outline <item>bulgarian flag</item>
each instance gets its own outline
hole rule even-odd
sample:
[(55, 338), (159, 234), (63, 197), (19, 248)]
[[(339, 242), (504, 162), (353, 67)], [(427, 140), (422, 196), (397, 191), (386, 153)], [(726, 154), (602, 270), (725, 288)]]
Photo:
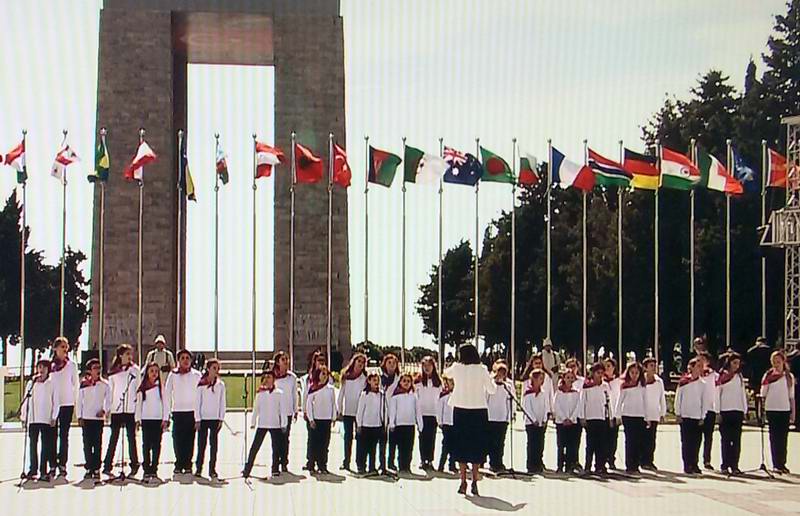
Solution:
[(701, 175), (698, 167), (694, 165), (688, 157), (680, 153), (664, 147), (661, 152), (661, 187), (684, 190), (690, 190), (696, 186), (701, 180)]
[(268, 177), (271, 175), (273, 166), (275, 166), (284, 161), (284, 154), (280, 149), (272, 147), (266, 144), (256, 141), (255, 147), (256, 161), (256, 173), (255, 178)]
[(305, 183), (309, 184), (319, 182), (323, 176), (323, 164), (321, 159), (313, 154), (311, 150), (295, 142), (295, 178), (297, 183)]
[(566, 159), (565, 155), (563, 154), (554, 147), (552, 147), (552, 180), (553, 184), (557, 184), (562, 188), (574, 187), (584, 191), (589, 191), (595, 186), (595, 176), (591, 168), (586, 165), (580, 165)]
[(368, 182), (379, 184), (386, 187), (390, 187), (394, 178), (397, 168), (402, 161), (400, 157), (386, 151), (380, 150), (370, 146), (369, 149), (369, 159)]
[(480, 180), (484, 181), (507, 183), (514, 184), (516, 181), (507, 162), (501, 157), (481, 146), (480, 150), (483, 167), (485, 172)]
[(123, 170), (124, 178), (128, 181), (143, 181), (143, 167), (148, 164), (153, 163), (157, 158), (157, 156), (149, 146), (146, 141), (143, 140), (139, 145), (136, 154), (128, 166)]
[(76, 153), (67, 145), (58, 152), (55, 158), (51, 171), (51, 176), (63, 182), (66, 172), (66, 168), (70, 165), (80, 160)]
[(347, 156), (345, 150), (335, 143), (333, 145), (333, 173), (332, 182), (346, 188), (351, 185), (352, 173), (351, 169), (347, 161)]
[(435, 185), (439, 183), (448, 166), (444, 159), (438, 156), (428, 154), (414, 147), (406, 146), (403, 159), (404, 167), (404, 181), (424, 185)]
[(786, 188), (787, 168), (787, 162), (786, 157), (768, 148), (766, 168), (766, 187), (771, 187)]
[(739, 195), (743, 193), (743, 187), (741, 183), (731, 175), (718, 159), (699, 148), (697, 152), (698, 160), (698, 166), (701, 176), (700, 184), (708, 189), (722, 192), (733, 195)]
[(13, 148), (5, 157), (5, 164), (15, 169), (17, 173), (17, 182), (21, 184), (25, 183), (27, 179), (25, 142), (24, 139), (20, 144)]
[(540, 179), (538, 172), (538, 161), (536, 157), (530, 154), (526, 154), (520, 158), (520, 171), (518, 180), (519, 184), (531, 186), (536, 185)]

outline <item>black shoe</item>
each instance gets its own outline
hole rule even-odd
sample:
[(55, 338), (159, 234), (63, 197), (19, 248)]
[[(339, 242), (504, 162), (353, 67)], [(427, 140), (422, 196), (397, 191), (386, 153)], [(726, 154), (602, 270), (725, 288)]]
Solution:
[(65, 467), (60, 467), (58, 470), (58, 477), (66, 477), (67, 475), (67, 471)]
[(135, 465), (131, 465), (131, 470), (129, 476), (132, 477), (139, 473), (140, 467), (140, 465), (138, 464), (133, 464)]
[(96, 470), (92, 472), (92, 478), (97, 481), (101, 479), (99, 471)]
[(90, 480), (93, 478), (93, 474), (92, 471), (88, 470), (87, 469), (84, 475), (84, 480)]
[(243, 478), (246, 480), (247, 479), (250, 477), (250, 471), (248, 470), (243, 470), (241, 473)]
[(329, 475), (331, 474), (329, 470), (325, 467), (321, 467), (323, 468), (319, 468), (319, 473), (325, 475)]
[(443, 473), (444, 471), (444, 467), (445, 467), (443, 463), (439, 465), (437, 469), (438, 472)]
[(176, 475), (181, 474), (182, 472), (182, 468), (175, 466), (173, 470), (173, 474)]
[(462, 494), (462, 495), (466, 494), (467, 489), (467, 485), (466, 481), (462, 481), (458, 490), (458, 494)]
[(713, 471), (714, 469), (713, 465), (709, 462), (705, 462), (707, 463), (704, 463), (704, 467), (706, 470)]
[(218, 480), (218, 475), (216, 471), (211, 471), (210, 474), (210, 479), (213, 480)]
[(455, 464), (452, 464), (448, 466), (448, 471), (452, 473), (457, 473), (458, 471), (458, 469)]
[(657, 471), (657, 467), (653, 464), (645, 464), (647, 465), (642, 465), (641, 468), (642, 469), (650, 471)]
[(780, 466), (782, 467), (776, 468), (783, 474), (789, 474), (791, 473), (789, 469), (785, 466)]
[(49, 473), (45, 473), (47, 474), (42, 475), (39, 477), (39, 481), (42, 482), (49, 483), (52, 479), (52, 475)]
[(109, 466), (105, 466), (102, 471), (103, 474), (107, 476), (113, 476), (112, 472), (112, 468)]
[(202, 468), (197, 468), (194, 474), (195, 477), (198, 478), (202, 478)]
[(471, 494), (475, 496), (479, 496), (478, 485), (477, 481), (473, 481), (471, 485)]
[(366, 470), (361, 468), (360, 468), (358, 469), (357, 470), (357, 475), (362, 476), (366, 476)]

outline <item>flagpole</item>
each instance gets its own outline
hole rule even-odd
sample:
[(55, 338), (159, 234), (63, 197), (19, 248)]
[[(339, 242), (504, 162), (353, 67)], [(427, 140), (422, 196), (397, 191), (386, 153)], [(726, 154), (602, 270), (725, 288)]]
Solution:
[[(104, 229), (105, 217), (105, 181), (100, 181), (100, 206), (99, 229), (99, 275), (98, 279), (99, 297), (99, 308), (98, 312), (99, 320), (98, 345), (98, 352), (101, 368), (103, 371), (104, 361), (103, 351), (104, 337), (104, 318), (105, 314), (104, 297), (104, 243), (105, 233)], [(107, 154), (106, 139), (107, 130), (103, 126), (100, 131), (101, 145)]]
[[(442, 330), (443, 326), (442, 293), (442, 287), (443, 273), (442, 269), (443, 259), (443, 179), (440, 174), (439, 181), (439, 189), (438, 194), (439, 200), (438, 219), (438, 266), (437, 271), (438, 275), (437, 302), (437, 333), (439, 349), (439, 367), (440, 371), (444, 369), (445, 359), (445, 347)], [(439, 154), (441, 158), (443, 154), (443, 138), (439, 137)]]
[(369, 342), (368, 336), (369, 318), (369, 297), (368, 293), (369, 273), (369, 236), (368, 213), (369, 172), (370, 168), (369, 157), (369, 136), (364, 136), (365, 146), (365, 162), (367, 171), (364, 194), (364, 222), (365, 226), (364, 231), (364, 254), (364, 338), (365, 347)]
[(334, 136), (332, 132), (329, 135), (329, 164), (328, 199), (328, 217), (327, 282), (327, 308), (326, 333), (327, 355), (329, 358), (331, 353), (332, 333), (332, 228), (332, 201), (333, 181), (334, 159)]
[(511, 303), (510, 330), (509, 369), (512, 381), (515, 379), (515, 341), (516, 319), (516, 212), (516, 190), (517, 180), (516, 176), (517, 154), (517, 140), (514, 136), (512, 139), (512, 175), (514, 179), (512, 186), (511, 232)]
[(551, 339), (552, 301), (551, 297), (552, 291), (551, 262), (551, 217), (552, 213), (551, 208), (552, 167), (552, 139), (547, 139), (548, 147), (547, 177), (546, 196), (546, 280), (547, 287), (546, 290), (546, 337)]
[[(731, 197), (729, 193), (726, 193), (726, 350), (731, 348)], [(731, 139), (726, 139), (726, 167), (727, 171), (731, 171), (732, 157), (732, 143)]]
[[(654, 315), (653, 356), (656, 361), (657, 370), (659, 365), (658, 359), (659, 353), (659, 314), (660, 310), (659, 287), (660, 283), (659, 246), (659, 239), (660, 235), (659, 226), (659, 199), (660, 183), (659, 186), (654, 192)], [(659, 171), (659, 182), (661, 179), (661, 147), (660, 142), (656, 139), (656, 152)]]
[(253, 225), (252, 244), (253, 247), (251, 301), (252, 312), (251, 314), (252, 338), (251, 347), (252, 391), (254, 401), (256, 390), (256, 360), (257, 326), (257, 206), (256, 202), (257, 198), (257, 136), (254, 132), (252, 135), (253, 143), (253, 158), (252, 191), (253, 214), (252, 227)]
[[(142, 364), (142, 329), (143, 307), (143, 215), (144, 193), (144, 186), (143, 173), (138, 181), (139, 191), (138, 235), (138, 244), (137, 255), (138, 261), (137, 284), (137, 347), (138, 363)], [(144, 127), (139, 129), (139, 146), (144, 141), (145, 131)]]
[[(474, 330), (475, 346), (478, 350), (479, 334), (479, 248), (480, 244), (479, 237), (479, 187), (480, 179), (475, 184), (475, 240), (474, 263)], [(476, 156), (480, 156), (480, 149), (479, 138), (476, 138)]]
[[(620, 368), (626, 366), (623, 354), (623, 239), (623, 192), (624, 188), (620, 185), (618, 189), (617, 245), (618, 261), (618, 363)], [(620, 165), (624, 163), (624, 155), (623, 140), (619, 140)]]
[[(762, 182), (761, 197), (761, 227), (765, 227), (766, 223), (766, 189), (767, 163), (767, 140), (761, 139), (762, 157), (762, 171), (761, 178)], [(761, 260), (761, 336), (766, 337), (766, 256), (762, 253)]]
[[(582, 194), (582, 342), (583, 362), (585, 366), (588, 356), (588, 342), (587, 319), (587, 225), (587, 192), (585, 189)], [(587, 165), (587, 150), (588, 142), (584, 138), (584, 165)]]
[[(690, 331), (689, 342), (690, 348), (695, 335), (695, 241), (694, 237), (695, 217), (695, 189), (690, 190)], [(690, 154), (692, 163), (696, 165), (697, 161), (696, 150), (696, 141), (693, 137), (690, 141)]]
[[(214, 256), (214, 357), (218, 359), (219, 353), (219, 200), (218, 196), (219, 190), (219, 173), (215, 172), (215, 185), (214, 189), (215, 195), (215, 233)], [(215, 133), (215, 170), (216, 168), (216, 162), (219, 151), (219, 133)]]
[(184, 194), (181, 182), (186, 180), (186, 163), (184, 163), (182, 151), (183, 151), (184, 132), (182, 129), (178, 131), (178, 166), (179, 170), (176, 187), (177, 197), (177, 221), (176, 226), (177, 230), (176, 237), (177, 246), (176, 273), (176, 322), (175, 345), (176, 351), (182, 349), (181, 342), (181, 307), (182, 285), (182, 230), (182, 218), (184, 198)]
[[(290, 295), (289, 312), (289, 352), (293, 364), (294, 348), (294, 316), (295, 294), (294, 290), (295, 268), (295, 260), (294, 256), (295, 252), (295, 186), (297, 181), (295, 148), (296, 144), (296, 133), (292, 130), (291, 137), (291, 149), (290, 153), (291, 159), (291, 174), (290, 197)], [(329, 361), (331, 356), (327, 355)]]
[[(401, 364), (405, 366), (406, 332), (406, 242), (406, 184), (404, 176), (402, 184), (402, 248), (401, 299), (401, 347), (400, 351), (401, 355)], [(405, 159), (406, 141), (406, 137), (402, 137), (403, 149), (403, 155)]]
[[(19, 344), (20, 348), (20, 387), (19, 394), (20, 402), (24, 400), (25, 386), (25, 374), (24, 370), (25, 362), (25, 311), (26, 277), (26, 266), (25, 262), (26, 252), (26, 220), (27, 204), (26, 193), (27, 177), (26, 164), (23, 164), (23, 173), (24, 179), (22, 183), (22, 209), (21, 217), (22, 221), (20, 255), (20, 340)], [(27, 130), (23, 128), (22, 137), (23, 149), (26, 149), (26, 140)], [(28, 156), (25, 156), (26, 161)]]
[[(65, 298), (65, 264), (66, 242), (66, 207), (67, 189), (66, 166), (62, 170), (61, 178), (62, 182), (62, 246), (60, 280), (60, 306), (59, 329), (59, 336), (64, 336), (64, 320)], [(62, 148), (66, 145), (68, 131), (65, 128), (62, 132), (63, 135)]]

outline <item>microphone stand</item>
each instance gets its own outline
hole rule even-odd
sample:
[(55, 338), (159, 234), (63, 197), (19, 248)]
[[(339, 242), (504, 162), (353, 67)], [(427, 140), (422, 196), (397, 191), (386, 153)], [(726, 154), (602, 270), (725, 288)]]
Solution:
[[(509, 412), (510, 412), (512, 422), (509, 425), (510, 434), (511, 468), (508, 468), (504, 471), (497, 474), (497, 476), (507, 476), (512, 478), (525, 477), (531, 477), (528, 473), (515, 470), (513, 466), (514, 462), (513, 441), (513, 421), (512, 402), (523, 414), (528, 420), (533, 421), (533, 419), (527, 412), (519, 400), (509, 388), (508, 384), (504, 382), (501, 385), (508, 395)], [(542, 394), (546, 394), (543, 388)]]
[[(122, 458), (120, 466), (121, 470), (119, 475), (111, 478), (111, 483), (118, 480), (124, 482), (128, 477), (125, 473), (124, 466), (125, 468), (125, 447), (128, 445), (130, 437), (128, 434), (128, 427), (125, 428), (126, 433), (124, 441), (121, 448), (121, 452)], [(135, 376), (132, 371), (129, 371), (128, 376), (128, 380), (119, 402), (118, 407), (121, 415), (125, 415), (125, 408), (127, 408), (127, 402), (129, 389), (132, 382), (135, 378)], [(119, 435), (122, 434), (121, 430)], [(135, 425), (134, 427), (134, 433), (135, 431)]]
[(25, 470), (27, 461), (28, 441), (29, 437), (28, 428), (28, 422), (31, 416), (30, 411), (30, 402), (35, 381), (32, 379), (29, 387), (23, 399), (17, 412), (17, 417), (21, 416), (23, 405), (26, 413), (26, 420), (23, 425), (24, 429), (23, 450), (22, 472), (20, 475), (20, 482), (17, 487), (21, 487), (21, 485), (29, 478)]
[(756, 394), (756, 411), (757, 423), (759, 427), (760, 439), (760, 444), (761, 462), (758, 468), (744, 471), (744, 473), (750, 473), (763, 472), (770, 479), (774, 480), (775, 476), (769, 471), (766, 465), (765, 454), (765, 436), (764, 429), (765, 425), (764, 416), (764, 399), (758, 394)]

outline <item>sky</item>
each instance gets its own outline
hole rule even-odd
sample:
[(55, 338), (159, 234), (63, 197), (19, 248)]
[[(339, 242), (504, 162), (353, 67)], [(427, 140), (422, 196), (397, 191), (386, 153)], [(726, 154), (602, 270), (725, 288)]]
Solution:
[[(349, 193), (350, 285), (353, 343), (364, 339), (364, 255), (383, 268), (369, 268), (369, 339), (382, 345), (401, 344), (401, 181), (389, 189), (369, 189), (370, 248), (364, 248), (364, 135), (374, 146), (400, 153), (404, 136), (409, 144), (436, 154), (440, 143), (473, 153), (477, 142), (511, 161), (512, 138), (517, 138), (520, 150), (546, 159), (548, 138), (571, 159), (580, 161), (584, 138), (596, 151), (616, 157), (620, 138), (633, 149), (641, 149), (641, 127), (671, 93), (685, 98), (701, 74), (713, 67), (730, 76), (739, 90), (751, 55), (760, 67), (775, 14), (785, 12), (784, 0), (583, 1), (341, 0), (345, 49), (347, 147), (355, 177)], [(68, 141), (84, 161), (68, 170), (67, 243), (91, 256), (92, 188), (84, 177), (92, 166), (95, 133), (98, 27), (100, 0), (0, 0), (0, 152), (6, 152), (19, 141), (23, 127), (28, 130), (30, 247), (44, 250), (48, 263), (57, 263), (61, 251), (61, 185), (48, 174), (65, 129), (69, 130)], [(220, 331), (222, 349), (248, 349), (251, 341), (249, 293), (252, 249), (250, 217), (235, 218), (236, 207), (252, 205), (249, 181), (252, 132), (268, 143), (274, 140), (273, 72), (271, 68), (189, 65), (189, 158), (198, 192), (198, 202), (190, 204), (188, 216), (187, 343), (190, 349), (210, 349), (213, 341), (213, 219), (214, 133), (220, 133), (233, 179), (220, 193)], [(438, 208), (436, 190), (409, 185), (407, 196), (407, 347), (432, 344), (412, 306), (438, 255)], [(258, 265), (259, 347), (272, 349), (272, 218), (259, 216)], [(444, 191), (444, 248), (475, 238), (475, 205), (473, 189), (449, 185)], [(508, 185), (483, 185), (479, 195), (480, 235), (490, 220), (511, 207), (512, 195)], [(273, 182), (261, 180), (257, 204), (258, 212), (271, 214)], [(15, 186), (13, 170), (0, 168), (0, 195), (5, 201)], [(114, 174), (134, 149), (112, 149)]]

